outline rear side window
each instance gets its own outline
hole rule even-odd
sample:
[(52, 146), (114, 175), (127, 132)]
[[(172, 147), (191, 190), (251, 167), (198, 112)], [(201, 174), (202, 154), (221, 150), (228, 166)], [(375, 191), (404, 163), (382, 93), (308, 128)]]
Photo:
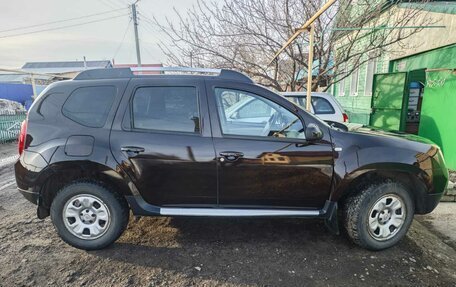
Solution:
[(82, 125), (97, 128), (103, 127), (105, 123), (110, 110), (116, 95), (116, 88), (112, 86), (100, 86), (98, 87), (87, 87), (79, 88), (73, 91), (63, 106), (62, 113), (68, 118)]
[[(324, 98), (317, 96), (312, 96), (312, 104), (314, 111), (315, 114), (334, 114), (335, 112), (334, 108), (329, 101)], [(305, 96), (303, 97), (287, 97), (287, 100), (288, 99), (294, 103), (304, 108), (306, 107), (306, 98)]]
[(132, 103), (132, 126), (136, 129), (153, 130), (179, 132), (200, 133), (200, 117), (198, 105), (198, 97), (196, 87), (143, 87), (136, 90)]
[(286, 98), (293, 103), (297, 105), (301, 105), (299, 101), (299, 98), (297, 97), (287, 96)]

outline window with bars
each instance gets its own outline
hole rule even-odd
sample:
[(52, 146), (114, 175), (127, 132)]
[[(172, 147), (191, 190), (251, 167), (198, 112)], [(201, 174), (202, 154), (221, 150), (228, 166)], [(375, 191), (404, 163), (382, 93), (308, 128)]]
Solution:
[(365, 89), (365, 93), (363, 93), (367, 96), (372, 96), (373, 82), (373, 78), (376, 71), (377, 62), (375, 58), (374, 59), (370, 59), (367, 64), (366, 73)]
[(357, 96), (358, 92), (358, 87), (359, 73), (359, 69), (357, 68), (352, 72), (351, 76), (350, 89), (350, 96)]

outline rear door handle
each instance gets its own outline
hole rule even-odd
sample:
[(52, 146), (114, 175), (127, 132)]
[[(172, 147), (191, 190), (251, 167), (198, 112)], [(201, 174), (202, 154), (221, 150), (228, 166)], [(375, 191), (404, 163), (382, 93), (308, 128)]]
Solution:
[(134, 153), (138, 154), (143, 152), (146, 150), (142, 147), (128, 146), (124, 147), (121, 147), (121, 151), (129, 153)]
[(245, 155), (241, 152), (225, 151), (227, 152), (220, 152), (219, 154), (220, 156), (228, 161), (234, 161), (244, 156)]

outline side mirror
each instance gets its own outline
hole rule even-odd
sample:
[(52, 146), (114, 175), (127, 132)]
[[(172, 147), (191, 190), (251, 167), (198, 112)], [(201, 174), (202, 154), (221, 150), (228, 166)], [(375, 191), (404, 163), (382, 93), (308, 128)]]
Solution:
[(331, 126), (331, 127), (339, 129), (345, 131), (349, 131), (348, 127), (344, 124), (338, 122), (326, 120), (324, 121)]
[(319, 127), (319, 126), (313, 123), (309, 123), (311, 124), (308, 124), (305, 130), (305, 136), (307, 141), (315, 141), (319, 140), (323, 138), (323, 133)]

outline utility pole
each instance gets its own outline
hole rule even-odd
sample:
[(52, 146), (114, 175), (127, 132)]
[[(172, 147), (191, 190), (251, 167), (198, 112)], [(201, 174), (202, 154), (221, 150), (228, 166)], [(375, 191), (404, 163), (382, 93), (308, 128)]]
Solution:
[(138, 67), (141, 67), (141, 59), (139, 42), (138, 31), (138, 25), (137, 16), (136, 5), (138, 1), (137, 1), (132, 4), (131, 5), (133, 22), (134, 24), (134, 31), (135, 37), (136, 49), (137, 63)]
[(35, 100), (37, 96), (36, 86), (35, 79), (33, 74), (30, 74), (31, 78), (31, 82), (33, 94), (32, 99)]
[(308, 68), (307, 89), (306, 106), (306, 110), (311, 113), (311, 97), (312, 85), (313, 67), (314, 41), (314, 37), (315, 25), (313, 22), (311, 25), (310, 23), (309, 36), (309, 46), (308, 61), (308, 65), (307, 70)]

